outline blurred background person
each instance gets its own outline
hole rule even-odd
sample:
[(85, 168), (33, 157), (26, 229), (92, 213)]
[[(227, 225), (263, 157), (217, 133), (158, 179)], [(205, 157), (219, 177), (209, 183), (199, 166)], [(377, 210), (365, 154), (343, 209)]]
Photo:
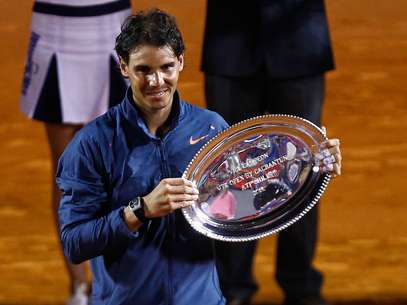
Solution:
[[(266, 113), (295, 115), (307, 119), (320, 126), (325, 87), (325, 72), (334, 69), (334, 63), (325, 9), (323, 0), (293, 0), (238, 2), (231, 3), (227, 2), (208, 0), (201, 69), (205, 74), (205, 94), (208, 108), (221, 114), (230, 125), (245, 119)], [(323, 305), (328, 303), (321, 297), (322, 275), (312, 264), (315, 252), (318, 232), (318, 208), (313, 208), (305, 217), (278, 235), (276, 278), (285, 295), (284, 305)], [(253, 274), (253, 261), (256, 245), (256, 241), (244, 243), (232, 243), (216, 242), (216, 250), (217, 264), (223, 292), (229, 305), (248, 304), (258, 287)]]
[[(34, 2), (31, 24), (31, 35), (23, 81), (21, 97), (21, 109), (29, 118), (43, 122), (48, 140), (52, 159), (52, 207), (58, 231), (59, 227), (57, 214), (60, 198), (60, 194), (54, 182), (54, 175), (58, 160), (66, 145), (83, 125), (105, 112), (110, 107), (120, 102), (127, 86), (119, 71), (117, 58), (114, 52), (115, 39), (120, 30), (121, 23), (131, 12), (130, 0), (45, 0)], [(83, 264), (73, 265), (64, 257), (69, 276), (71, 295), (67, 301), (67, 305), (87, 305), (89, 289), (87, 282), (86, 266)]]

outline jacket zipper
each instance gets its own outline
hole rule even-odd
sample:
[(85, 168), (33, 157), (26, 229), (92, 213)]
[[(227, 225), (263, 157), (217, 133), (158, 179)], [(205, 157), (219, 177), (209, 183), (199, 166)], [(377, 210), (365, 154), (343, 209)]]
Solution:
[[(174, 217), (173, 212), (166, 217), (167, 223), (167, 229), (169, 240), (169, 245), (168, 250), (169, 248), (168, 263), (168, 271), (167, 286), (168, 292), (167, 305), (173, 305), (173, 299), (174, 293), (173, 288), (173, 284), (171, 280), (173, 271), (172, 260), (173, 248), (174, 242), (174, 238), (173, 231), (175, 226), (174, 221)], [(168, 161), (167, 154), (164, 143), (161, 138), (159, 141), (159, 147), (160, 149), (163, 178), (170, 178), (170, 169)]]

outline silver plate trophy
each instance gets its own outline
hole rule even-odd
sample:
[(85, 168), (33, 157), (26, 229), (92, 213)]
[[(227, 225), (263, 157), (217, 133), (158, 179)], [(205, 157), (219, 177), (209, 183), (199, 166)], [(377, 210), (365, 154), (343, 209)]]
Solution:
[(220, 133), (201, 148), (190, 163), (184, 173), (184, 177), (196, 183), (200, 193), (198, 201), (191, 206), (182, 209), (184, 216), (194, 229), (211, 238), (226, 241), (245, 241), (257, 239), (283, 230), (301, 218), (315, 205), (323, 193), (331, 177), (322, 171), (322, 164), (317, 156), (323, 154), (320, 144), (327, 139), (319, 127), (304, 119), (286, 115), (264, 115), (240, 122)]

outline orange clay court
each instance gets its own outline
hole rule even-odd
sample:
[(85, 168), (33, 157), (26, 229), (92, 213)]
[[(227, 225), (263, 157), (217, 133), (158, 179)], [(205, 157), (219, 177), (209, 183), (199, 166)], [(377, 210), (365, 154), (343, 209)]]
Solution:
[[(328, 74), (323, 123), (328, 129), (328, 136), (341, 138), (343, 159), (343, 175), (331, 183), (321, 202), (320, 240), (315, 264), (325, 273), (324, 296), (335, 305), (396, 305), (407, 304), (407, 207), (406, 203), (407, 167), (407, 2), (403, 0), (383, 1), (353, 0), (326, 0), (337, 68)], [(1, 69), (0, 76), (0, 207), (0, 305), (62, 305), (68, 293), (67, 279), (51, 214), (50, 191), (50, 163), (48, 148), (42, 124), (28, 120), (19, 111), (19, 93), (28, 41), (32, 0), (12, 1), (0, 0)], [(182, 74), (180, 88), (184, 99), (204, 106), (203, 78), (199, 70), (201, 42), (204, 24), (205, 0), (175, 0), (171, 1), (141, 0), (132, 2), (135, 9), (159, 7), (175, 15), (186, 42), (186, 68)], [(282, 294), (274, 280), (275, 236), (261, 240), (256, 260), (256, 275), (261, 286), (254, 300), (256, 304), (280, 304)]]

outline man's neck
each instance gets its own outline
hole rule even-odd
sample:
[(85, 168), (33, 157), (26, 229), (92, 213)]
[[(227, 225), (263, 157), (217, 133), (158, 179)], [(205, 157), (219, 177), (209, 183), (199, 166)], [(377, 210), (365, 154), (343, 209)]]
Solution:
[(167, 109), (154, 112), (155, 113), (148, 113), (150, 114), (142, 113), (144, 114), (144, 118), (148, 129), (150, 133), (154, 135), (158, 135), (163, 134), (167, 132), (169, 127), (169, 119), (171, 111), (170, 107), (167, 111)]
[[(174, 97), (171, 101), (165, 108), (159, 109), (150, 109), (138, 106), (139, 111), (145, 122), (147, 128), (151, 134), (162, 137), (166, 133), (167, 133), (170, 127), (171, 119), (171, 115), (173, 104)], [(133, 101), (137, 100), (133, 95)]]

